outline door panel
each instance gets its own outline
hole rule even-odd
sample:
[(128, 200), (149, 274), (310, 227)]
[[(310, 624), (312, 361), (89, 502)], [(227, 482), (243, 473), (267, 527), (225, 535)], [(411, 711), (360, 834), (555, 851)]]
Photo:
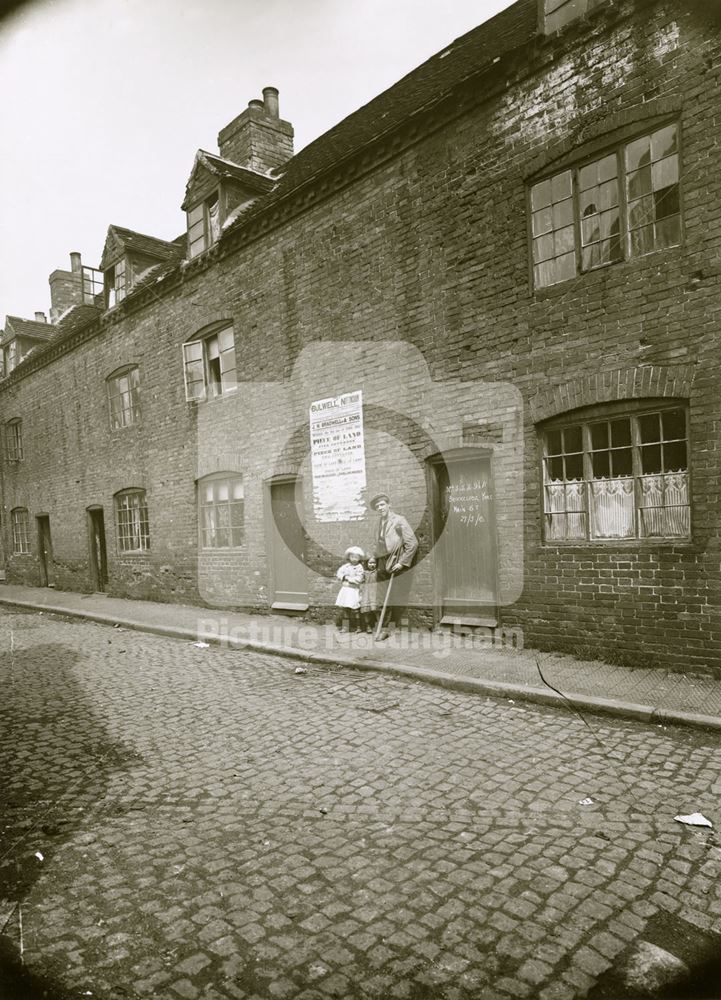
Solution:
[(105, 591), (108, 579), (107, 566), (107, 558), (104, 521), (104, 513), (102, 508), (90, 508), (88, 512), (89, 544), (90, 550), (90, 565), (95, 587), (98, 592)]
[(40, 586), (55, 587), (55, 579), (52, 546), (50, 532), (49, 516), (45, 515), (41, 515), (36, 518), (38, 533), (38, 549), (40, 565)]
[[(296, 508), (296, 479), (284, 479), (269, 484), (270, 522), (269, 531), (273, 593), (272, 608), (278, 610), (288, 610), (305, 611), (308, 607), (307, 569), (305, 564), (306, 552), (305, 533)], [(301, 504), (300, 487), (298, 483), (298, 503)]]
[(475, 456), (450, 460), (436, 466), (437, 500), (436, 524), (440, 533), (435, 545), (436, 567), (439, 580), (442, 620), (450, 622), (467, 620), (469, 624), (496, 624), (497, 582), (494, 506), (489, 457)]

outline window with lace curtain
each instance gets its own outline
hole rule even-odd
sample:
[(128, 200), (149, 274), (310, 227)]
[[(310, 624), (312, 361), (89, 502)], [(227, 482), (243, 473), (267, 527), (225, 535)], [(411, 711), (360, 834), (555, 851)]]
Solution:
[(545, 536), (546, 542), (649, 538), (686, 538), (690, 536), (690, 519), (687, 415), (685, 407), (677, 405), (652, 405), (629, 412), (611, 404), (594, 411), (583, 419), (556, 421), (545, 428), (543, 435), (543, 481)]

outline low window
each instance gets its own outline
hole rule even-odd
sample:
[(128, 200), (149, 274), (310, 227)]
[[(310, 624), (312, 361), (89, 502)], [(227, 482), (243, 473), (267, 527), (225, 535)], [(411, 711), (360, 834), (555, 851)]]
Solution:
[(204, 549), (211, 549), (239, 547), (243, 540), (244, 510), (244, 493), (242, 476), (222, 474), (204, 478), (198, 483), (201, 544)]
[(575, 168), (564, 170), (534, 185), (531, 190), (532, 255), (535, 287), (544, 287), (569, 279), (577, 274), (627, 258), (634, 258), (681, 243), (681, 225), (679, 181), (678, 127), (672, 124), (624, 144), (615, 150)]
[(105, 272), (105, 281), (108, 309), (126, 297), (126, 265), (124, 257)]
[(6, 425), (6, 454), (8, 461), (21, 461), (23, 457), (22, 432), (22, 421), (19, 419), (10, 420)]
[(12, 532), (13, 542), (13, 554), (27, 554), (30, 552), (29, 539), (29, 522), (27, 509), (23, 508), (15, 508), (11, 513)]
[(545, 534), (546, 541), (689, 537), (690, 531), (688, 450), (686, 410), (676, 406), (643, 410), (628, 415), (615, 410), (607, 416), (565, 423), (545, 430), (543, 459)]
[(115, 495), (117, 535), (119, 550), (124, 553), (147, 551), (150, 547), (149, 524), (145, 490), (127, 490)]
[(110, 376), (107, 381), (111, 428), (116, 429), (128, 426), (138, 422), (140, 418), (139, 391), (139, 374), (137, 366), (116, 373)]
[(228, 327), (202, 339), (195, 340), (183, 345), (184, 368), (186, 400), (200, 400), (225, 394), (237, 388), (234, 334), (232, 327)]
[(191, 258), (201, 253), (218, 240), (220, 233), (219, 200), (217, 192), (209, 198), (192, 209), (187, 213), (188, 227), (188, 254)]

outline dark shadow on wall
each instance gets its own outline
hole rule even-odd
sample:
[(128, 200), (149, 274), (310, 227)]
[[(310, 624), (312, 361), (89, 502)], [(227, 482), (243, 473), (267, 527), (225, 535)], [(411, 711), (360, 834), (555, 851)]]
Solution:
[(59, 1000), (78, 995), (77, 988), (70, 993), (61, 986), (63, 966), (38, 955), (34, 944), (27, 966), (21, 959), (22, 904), (39, 879), (51, 867), (58, 848), (87, 825), (86, 814), (105, 795), (110, 775), (124, 771), (141, 758), (111, 738), (88, 704), (73, 672), (79, 658), (72, 648), (58, 644), (30, 644), (24, 649), (22, 616), (13, 611), (13, 635), (7, 627), (0, 629), (0, 860), (0, 999), (5, 1000)]

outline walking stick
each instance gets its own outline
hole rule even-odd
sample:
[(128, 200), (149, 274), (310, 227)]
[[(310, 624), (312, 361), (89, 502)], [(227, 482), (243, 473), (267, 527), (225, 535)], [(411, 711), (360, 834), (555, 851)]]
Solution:
[(378, 641), (383, 628), (384, 619), (391, 591), (394, 576), (391, 572), (388, 582), (388, 585), (379, 620), (373, 637), (374, 641)]

